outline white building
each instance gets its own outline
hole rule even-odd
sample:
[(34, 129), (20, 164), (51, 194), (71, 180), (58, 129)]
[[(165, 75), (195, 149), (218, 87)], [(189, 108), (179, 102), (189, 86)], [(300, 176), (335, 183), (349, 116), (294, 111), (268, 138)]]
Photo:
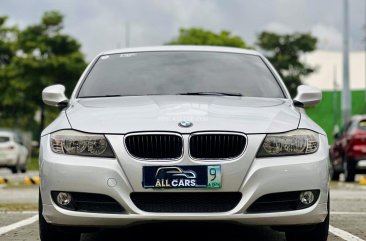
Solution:
[[(333, 82), (335, 77), (334, 76), (336, 71), (336, 76), (337, 90), (342, 88), (343, 73), (342, 60), (342, 51), (330, 51), (318, 50), (303, 57), (303, 60), (307, 63), (312, 66), (316, 66), (317, 70), (312, 74), (304, 79), (304, 83), (310, 85), (317, 87), (323, 90), (333, 90), (334, 86)], [(350, 52), (350, 88), (353, 90), (363, 90), (366, 88), (365, 79), (365, 52), (361, 51), (357, 52)]]

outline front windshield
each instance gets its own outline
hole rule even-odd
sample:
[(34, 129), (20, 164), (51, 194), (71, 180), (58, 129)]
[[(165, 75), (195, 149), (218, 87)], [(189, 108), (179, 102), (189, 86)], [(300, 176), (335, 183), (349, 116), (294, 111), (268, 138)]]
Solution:
[(259, 56), (244, 54), (232, 53), (193, 51), (163, 51), (161, 52), (146, 52), (115, 54), (101, 56), (95, 64), (82, 85), (78, 95), (79, 98), (117, 96), (167, 95), (203, 92), (212, 93), (235, 93), (243, 96), (252, 97), (284, 98), (284, 95), (277, 81), (261, 58)]

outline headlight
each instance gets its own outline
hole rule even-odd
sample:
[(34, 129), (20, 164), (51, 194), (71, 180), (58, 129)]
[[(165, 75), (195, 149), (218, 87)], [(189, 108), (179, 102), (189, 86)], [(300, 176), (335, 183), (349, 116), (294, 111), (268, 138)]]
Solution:
[(51, 134), (51, 148), (53, 152), (61, 154), (78, 155), (85, 156), (108, 157), (114, 157), (114, 154), (107, 140), (104, 135), (94, 134), (88, 134), (75, 131), (71, 130), (63, 130)]
[(262, 145), (257, 154), (257, 157), (266, 157), (285, 156), (296, 155), (309, 154), (313, 153), (317, 151), (319, 146), (319, 138), (318, 134), (312, 131), (303, 129), (299, 129), (285, 133), (277, 134), (268, 134), (262, 144)]

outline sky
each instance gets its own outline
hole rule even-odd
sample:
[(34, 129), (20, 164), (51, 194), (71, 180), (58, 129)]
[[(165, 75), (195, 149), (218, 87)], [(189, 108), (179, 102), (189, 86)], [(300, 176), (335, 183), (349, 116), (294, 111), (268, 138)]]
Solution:
[[(57, 10), (64, 14), (64, 32), (70, 34), (81, 42), (83, 51), (89, 60), (102, 51), (126, 46), (126, 25), (129, 25), (129, 47), (161, 45), (177, 36), (181, 27), (200, 27), (217, 32), (223, 30), (227, 30), (241, 37), (248, 43), (254, 45), (257, 34), (264, 30), (273, 31), (281, 33), (304, 32), (312, 32), (319, 40), (318, 49), (341, 51), (342, 47), (342, 20), (343, 0), (57, 0), (0, 0), (0, 14), (9, 16), (8, 24), (16, 24), (21, 28), (39, 22), (44, 11)], [(350, 47), (352, 51), (362, 50), (364, 46), (363, 40), (365, 35), (364, 29), (366, 0), (349, 0), (350, 30)]]

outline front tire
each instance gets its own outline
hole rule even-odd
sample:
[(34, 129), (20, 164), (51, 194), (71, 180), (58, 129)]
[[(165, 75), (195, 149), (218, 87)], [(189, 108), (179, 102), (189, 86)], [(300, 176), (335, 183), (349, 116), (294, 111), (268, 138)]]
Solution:
[(347, 182), (354, 182), (355, 178), (355, 167), (354, 162), (353, 162), (346, 157), (345, 157), (343, 161), (344, 169), (344, 174), (346, 183)]
[(48, 223), (47, 222), (44, 218), (42, 213), (43, 209), (41, 196), (39, 193), (39, 226), (40, 240), (43, 241), (80, 241), (81, 233), (75, 232), (68, 232), (62, 227), (58, 227)]
[(20, 169), (21, 173), (26, 173), (27, 171), (27, 163), (25, 163), (25, 165), (24, 163)]
[(333, 171), (331, 178), (332, 181), (339, 181), (340, 179), (340, 172), (336, 171)]
[(16, 174), (20, 172), (21, 168), (20, 169), (20, 164), (19, 159), (15, 165), (10, 167), (11, 172), (14, 174)]
[(327, 241), (329, 228), (330, 205), (329, 194), (328, 197), (328, 201), (327, 205), (328, 213), (326, 219), (322, 223), (314, 225), (314, 227), (308, 230), (292, 230), (286, 231), (286, 240), (289, 241)]

